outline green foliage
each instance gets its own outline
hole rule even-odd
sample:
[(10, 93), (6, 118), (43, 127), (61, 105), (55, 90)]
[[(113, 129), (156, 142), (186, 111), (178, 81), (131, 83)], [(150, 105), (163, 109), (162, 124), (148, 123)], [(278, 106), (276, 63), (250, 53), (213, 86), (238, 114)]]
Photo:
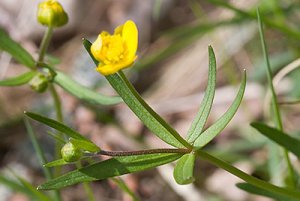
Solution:
[(10, 78), (4, 80), (0, 80), (0, 86), (18, 86), (23, 85), (29, 82), (29, 81), (38, 73), (34, 71), (31, 71), (27, 72), (18, 76), (11, 78)]
[(211, 46), (210, 45), (208, 49), (209, 51), (209, 72), (207, 88), (206, 87), (205, 95), (202, 101), (198, 112), (196, 117), (192, 123), (192, 124), (188, 132), (187, 137), (188, 142), (193, 143), (200, 135), (204, 127), (209, 115), (213, 101), (215, 92), (216, 84), (216, 61), (215, 56), (213, 50)]
[(196, 155), (193, 153), (190, 153), (183, 155), (178, 161), (174, 169), (173, 175), (177, 183), (182, 185), (187, 184), (193, 183), (195, 179), (193, 176), (194, 166)]
[(291, 198), (281, 194), (277, 194), (276, 191), (268, 191), (252, 185), (247, 183), (239, 183), (235, 185), (237, 186), (237, 187), (249, 193), (256, 194), (256, 195), (260, 195), (271, 198), (276, 200), (283, 201), (293, 201), (295, 200)]
[(283, 147), (287, 150), (293, 153), (298, 157), (300, 158), (300, 140), (296, 139), (298, 138), (291, 137), (287, 134), (275, 128), (270, 127), (262, 123), (256, 122), (252, 123), (251, 122), (251, 126), (257, 129), (259, 132), (260, 133), (265, 136), (279, 145)]
[(91, 143), (91, 141), (84, 137), (80, 134), (74, 130), (66, 126), (59, 122), (52, 119), (47, 118), (35, 113), (28, 112), (24, 112), (24, 114), (33, 119), (37, 121), (45, 124), (63, 133), (69, 137), (80, 140), (86, 141)]
[(136, 172), (149, 169), (155, 167), (171, 162), (177, 159), (182, 156), (182, 154), (176, 153), (163, 153), (159, 154), (138, 155), (132, 156), (122, 156), (113, 158), (97, 163), (82, 168), (68, 173), (59, 177), (49, 181), (39, 186), (38, 189), (42, 190), (46, 190), (57, 189), (72, 185), (81, 182), (85, 182), (106, 179), (108, 178)]
[(63, 72), (56, 71), (56, 75), (54, 79), (54, 82), (64, 89), (66, 91), (67, 91), (79, 99), (87, 102), (92, 104), (109, 105), (116, 104), (122, 102), (121, 98), (119, 97), (111, 97), (102, 95), (93, 91), (86, 87), (82, 85), (81, 85), (73, 80), (68, 76), (62, 73)]
[(202, 147), (204, 146), (220, 133), (226, 126), (228, 124), (235, 114), (242, 100), (244, 93), (246, 85), (246, 71), (244, 71), (244, 72), (241, 84), (238, 92), (232, 104), (226, 112), (211, 126), (200, 135), (195, 141), (194, 146), (198, 148)]
[(7, 52), (20, 63), (32, 69), (35, 68), (35, 62), (31, 55), (18, 43), (13, 40), (5, 33), (3, 29), (0, 29), (0, 49)]

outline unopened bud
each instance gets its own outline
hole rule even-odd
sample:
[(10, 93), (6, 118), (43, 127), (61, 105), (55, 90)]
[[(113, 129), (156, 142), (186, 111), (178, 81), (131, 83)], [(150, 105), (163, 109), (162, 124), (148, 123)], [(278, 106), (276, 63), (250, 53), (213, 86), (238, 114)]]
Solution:
[(79, 160), (82, 156), (82, 151), (76, 147), (70, 142), (67, 143), (62, 147), (61, 152), (62, 157), (64, 161), (69, 162), (74, 162)]
[(35, 91), (41, 93), (45, 91), (47, 89), (48, 85), (48, 79), (45, 77), (46, 76), (40, 73), (39, 73), (33, 77), (29, 84), (30, 84), (30, 87)]
[(66, 12), (64, 10), (60, 3), (55, 0), (47, 0), (40, 3), (39, 3), (38, 7), (37, 18), (39, 22), (43, 25), (53, 27), (59, 27), (65, 25), (68, 21), (68, 16)]

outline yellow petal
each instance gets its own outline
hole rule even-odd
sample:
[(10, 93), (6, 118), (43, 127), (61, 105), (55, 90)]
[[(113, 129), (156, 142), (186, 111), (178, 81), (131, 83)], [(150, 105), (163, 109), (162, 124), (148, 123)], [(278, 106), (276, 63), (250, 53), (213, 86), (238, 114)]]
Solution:
[(134, 59), (136, 54), (138, 43), (138, 30), (135, 23), (133, 21), (129, 20), (123, 25), (122, 30), (122, 38), (124, 42), (125, 42), (128, 49), (128, 58), (130, 59)]
[(95, 58), (96, 60), (100, 61), (102, 60), (101, 57), (102, 40), (101, 34), (99, 34), (95, 42), (93, 43), (92, 44), (90, 49), (92, 54)]
[(110, 64), (106, 65), (102, 63), (98, 65), (98, 66), (96, 70), (101, 73), (101, 74), (105, 76), (113, 74), (119, 71), (120, 70), (131, 66), (132, 62), (133, 63), (137, 57), (136, 57), (133, 59), (124, 61), (124, 62), (116, 64)]

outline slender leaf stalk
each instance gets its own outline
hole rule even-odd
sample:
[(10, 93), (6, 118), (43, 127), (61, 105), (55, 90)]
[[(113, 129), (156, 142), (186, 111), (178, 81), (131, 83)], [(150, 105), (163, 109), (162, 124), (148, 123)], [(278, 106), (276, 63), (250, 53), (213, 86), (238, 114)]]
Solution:
[(53, 34), (53, 27), (47, 27), (47, 29), (43, 37), (40, 47), (39, 55), (38, 60), (38, 62), (43, 62), (44, 58), (45, 55), (49, 45), (51, 38)]
[(296, 200), (300, 200), (300, 192), (291, 189), (279, 187), (265, 181), (259, 179), (250, 175), (227, 163), (217, 158), (202, 150), (197, 150), (196, 153), (201, 159), (209, 162), (218, 167), (223, 169), (232, 174), (238, 177), (248, 183), (261, 188), (268, 191), (275, 192), (279, 194), (285, 195), (287, 197), (291, 198), (296, 201)]
[[(276, 93), (274, 88), (273, 83), (272, 73), (268, 56), (268, 52), (267, 47), (265, 40), (263, 26), (261, 18), (259, 11), (259, 9), (257, 9), (257, 15), (259, 26), (259, 31), (263, 53), (265, 59), (266, 65), (267, 75), (269, 87), (271, 91), (272, 97), (272, 107), (274, 114), (274, 116), (278, 129), (283, 132), (283, 126), (280, 111)], [(296, 179), (294, 170), (292, 166), (291, 161), (288, 154), (288, 152), (284, 147), (284, 157), (287, 164), (290, 180), (292, 181), (292, 185), (295, 189), (296, 185)]]

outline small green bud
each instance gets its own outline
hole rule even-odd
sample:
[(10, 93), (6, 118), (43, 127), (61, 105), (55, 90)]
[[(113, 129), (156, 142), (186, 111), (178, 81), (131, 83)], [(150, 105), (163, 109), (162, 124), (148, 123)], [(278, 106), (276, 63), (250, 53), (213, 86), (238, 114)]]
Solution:
[(82, 156), (82, 151), (76, 147), (70, 142), (67, 143), (62, 147), (61, 152), (62, 157), (64, 161), (69, 162), (74, 162), (79, 160)]
[(29, 84), (30, 84), (30, 87), (35, 91), (41, 93), (45, 91), (47, 89), (48, 85), (48, 79), (41, 73), (39, 73), (33, 77)]
[(38, 7), (37, 18), (39, 22), (43, 25), (53, 27), (59, 27), (65, 25), (68, 21), (68, 16), (66, 12), (64, 10), (60, 3), (55, 0), (47, 0), (40, 3), (39, 3)]

